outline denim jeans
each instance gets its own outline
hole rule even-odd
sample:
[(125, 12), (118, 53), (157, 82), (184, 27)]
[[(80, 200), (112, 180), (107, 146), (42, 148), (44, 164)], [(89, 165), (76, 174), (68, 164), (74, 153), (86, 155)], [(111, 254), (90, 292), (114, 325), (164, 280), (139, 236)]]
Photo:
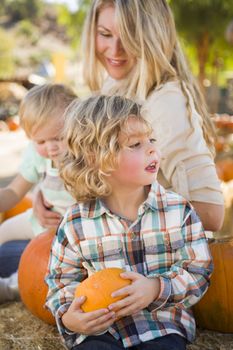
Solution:
[[(165, 336), (157, 338), (147, 342), (129, 348), (129, 350), (186, 350), (186, 340), (182, 337), (177, 334), (170, 334)], [(74, 350), (124, 350), (124, 348), (121, 341), (118, 341), (112, 336), (108, 333), (97, 336), (89, 336), (80, 344), (72, 348)]]
[(30, 240), (14, 240), (6, 242), (1, 245), (0, 246), (0, 277), (8, 277), (18, 269), (20, 258), (25, 248), (29, 242)]

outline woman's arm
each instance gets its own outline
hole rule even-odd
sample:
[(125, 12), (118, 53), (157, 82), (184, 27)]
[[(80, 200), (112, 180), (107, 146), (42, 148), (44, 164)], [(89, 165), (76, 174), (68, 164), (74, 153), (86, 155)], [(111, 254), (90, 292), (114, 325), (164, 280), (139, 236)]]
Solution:
[(224, 215), (224, 206), (215, 204), (200, 202), (193, 201), (192, 204), (194, 207), (196, 211), (199, 216), (205, 230), (213, 231), (217, 231), (221, 229), (223, 223)]
[(205, 230), (215, 231), (220, 229), (223, 221), (224, 211), (224, 202), (221, 189), (220, 182), (218, 178), (213, 158), (204, 139), (201, 124), (201, 118), (195, 109), (192, 98), (190, 96), (190, 103), (192, 115), (189, 116), (186, 105), (187, 102), (177, 82), (166, 83), (159, 91), (154, 91), (148, 99), (145, 105), (148, 112), (148, 118), (152, 125), (154, 130), (157, 143), (162, 155), (161, 170), (158, 177), (158, 181), (166, 188), (170, 188), (181, 195), (192, 203), (201, 219)]
[(40, 190), (35, 193), (33, 203), (33, 210), (34, 214), (37, 218), (41, 225), (46, 228), (57, 228), (61, 221), (62, 215), (57, 212), (51, 210), (51, 205), (45, 201), (45, 200), (41, 191)]

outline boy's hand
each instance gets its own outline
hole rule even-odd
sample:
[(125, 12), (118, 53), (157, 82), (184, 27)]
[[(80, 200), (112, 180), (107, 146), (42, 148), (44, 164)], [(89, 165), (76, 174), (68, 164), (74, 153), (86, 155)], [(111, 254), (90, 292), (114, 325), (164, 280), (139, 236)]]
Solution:
[(123, 299), (118, 301), (108, 306), (109, 310), (116, 310), (116, 318), (120, 318), (126, 316), (134, 314), (140, 311), (145, 308), (158, 297), (160, 289), (160, 283), (158, 278), (150, 279), (138, 273), (134, 272), (125, 272), (121, 274), (121, 278), (129, 279), (133, 282), (129, 285), (112, 293), (112, 297), (115, 297), (123, 295), (128, 295)]
[(35, 197), (33, 201), (33, 211), (35, 215), (39, 221), (42, 226), (46, 228), (57, 228), (60, 223), (62, 217), (59, 213), (49, 210), (51, 209), (51, 205), (45, 201), (41, 192), (42, 191), (38, 191), (35, 195)]
[(81, 306), (85, 300), (85, 297), (80, 297), (74, 299), (68, 310), (62, 317), (62, 321), (65, 327), (71, 331), (82, 334), (88, 335), (92, 335), (104, 332), (106, 330), (115, 322), (115, 312), (110, 311), (107, 309), (101, 309), (91, 312), (86, 313), (82, 311)]

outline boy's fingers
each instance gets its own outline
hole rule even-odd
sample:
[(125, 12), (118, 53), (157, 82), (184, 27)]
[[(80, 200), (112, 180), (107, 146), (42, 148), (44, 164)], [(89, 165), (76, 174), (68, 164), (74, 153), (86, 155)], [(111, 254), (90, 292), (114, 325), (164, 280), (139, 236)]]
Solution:
[(86, 298), (85, 296), (80, 296), (82, 297), (74, 298), (74, 299), (71, 305), (71, 307), (73, 310), (77, 310), (79, 309), (83, 312), (81, 309), (81, 305), (85, 302)]
[(138, 273), (131, 271), (127, 271), (120, 274), (120, 276), (124, 279), (129, 279), (133, 281), (139, 279), (141, 277)]

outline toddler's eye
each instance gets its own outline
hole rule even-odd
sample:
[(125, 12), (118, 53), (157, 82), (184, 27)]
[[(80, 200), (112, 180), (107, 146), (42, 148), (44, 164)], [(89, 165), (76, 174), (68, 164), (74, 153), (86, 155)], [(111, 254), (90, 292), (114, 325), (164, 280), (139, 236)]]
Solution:
[(150, 143), (155, 143), (156, 141), (156, 139), (152, 138), (150, 139)]
[(129, 148), (133, 149), (134, 148), (138, 148), (140, 146), (140, 142), (137, 142), (137, 143), (130, 145)]

